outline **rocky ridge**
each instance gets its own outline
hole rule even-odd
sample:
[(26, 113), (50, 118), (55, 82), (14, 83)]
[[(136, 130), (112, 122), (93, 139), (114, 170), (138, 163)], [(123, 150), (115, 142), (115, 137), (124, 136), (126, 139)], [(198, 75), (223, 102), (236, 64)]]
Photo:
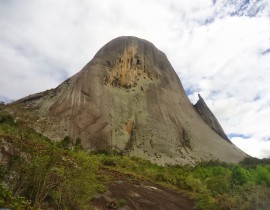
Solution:
[(225, 140), (231, 143), (231, 142), (225, 133), (223, 129), (219, 123), (217, 119), (212, 112), (208, 107), (203, 98), (198, 94), (199, 99), (195, 105), (194, 106), (194, 107), (199, 114), (202, 118), (209, 126), (211, 128), (221, 137)]

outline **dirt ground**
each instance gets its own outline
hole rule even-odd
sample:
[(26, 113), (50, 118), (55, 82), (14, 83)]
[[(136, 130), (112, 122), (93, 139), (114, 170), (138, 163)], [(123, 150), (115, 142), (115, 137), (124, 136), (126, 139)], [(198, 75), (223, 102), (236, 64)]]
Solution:
[(195, 209), (192, 201), (186, 197), (177, 192), (170, 190), (158, 185), (148, 182), (141, 183), (129, 181), (125, 179), (121, 180), (115, 181), (107, 186), (107, 191), (103, 194), (97, 195), (92, 204), (94, 210), (106, 210), (110, 209), (127, 210), (191, 210)]

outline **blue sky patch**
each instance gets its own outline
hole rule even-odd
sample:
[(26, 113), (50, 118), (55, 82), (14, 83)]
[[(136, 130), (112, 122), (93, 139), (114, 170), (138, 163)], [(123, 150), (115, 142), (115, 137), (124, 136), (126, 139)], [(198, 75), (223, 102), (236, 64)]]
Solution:
[(186, 90), (185, 88), (185, 91), (187, 95), (188, 96), (193, 94), (194, 92), (195, 91), (191, 88), (187, 88)]
[(227, 136), (230, 138), (230, 139), (235, 137), (239, 137), (245, 139), (247, 139), (251, 137), (252, 136), (244, 134), (236, 133), (232, 133)]
[(230, 2), (226, 5), (229, 5), (234, 6), (234, 10), (232, 11), (230, 15), (233, 16), (243, 16), (254, 17), (263, 10), (264, 10), (265, 6), (265, 4), (260, 1), (241, 0), (243, 1), (241, 2), (236, 2), (238, 1), (232, 2), (228, 1)]

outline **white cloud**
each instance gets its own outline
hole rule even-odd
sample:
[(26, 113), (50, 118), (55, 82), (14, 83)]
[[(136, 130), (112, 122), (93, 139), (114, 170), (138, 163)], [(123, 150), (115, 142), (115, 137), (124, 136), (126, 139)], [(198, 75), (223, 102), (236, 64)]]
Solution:
[(201, 94), (228, 134), (241, 134), (250, 138), (233, 137), (233, 142), (245, 151), (251, 151), (252, 147), (246, 148), (245, 145), (254, 144), (254, 155), (260, 157), (264, 152), (258, 147), (270, 148), (269, 144), (263, 140), (270, 138), (270, 131), (267, 126), (270, 122), (270, 91), (270, 51), (270, 6), (267, 0), (254, 0), (250, 1), (240, 0), (204, 0), (196, 1), (180, 0), (117, 1), (101, 0), (97, 1), (77, 0), (30, 0), (0, 1), (0, 94), (0, 98), (7, 98), (16, 99), (26, 95), (54, 87), (68, 77), (80, 70), (94, 55), (102, 46), (115, 37), (123, 35), (133, 35), (149, 40), (161, 50), (165, 52), (180, 77), (183, 84), (186, 89), (192, 102), (197, 102), (197, 92)]
[(266, 141), (259, 139), (249, 138), (243, 139), (245, 138), (236, 137), (234, 138), (231, 139), (231, 140), (234, 144), (240, 148), (248, 154), (253, 157), (262, 158), (270, 158), (270, 141)]

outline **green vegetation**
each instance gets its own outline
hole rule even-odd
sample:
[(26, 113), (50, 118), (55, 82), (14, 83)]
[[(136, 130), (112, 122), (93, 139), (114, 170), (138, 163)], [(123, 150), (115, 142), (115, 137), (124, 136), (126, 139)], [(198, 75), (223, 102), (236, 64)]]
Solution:
[(102, 164), (115, 170), (125, 173), (132, 174), (140, 179), (145, 179), (159, 183), (167, 187), (180, 190), (195, 200), (196, 207), (200, 209), (255, 209), (267, 209), (270, 204), (269, 195), (270, 197), (270, 184), (269, 180), (270, 176), (270, 165), (261, 165), (258, 163), (256, 167), (247, 167), (240, 164), (227, 164), (216, 162), (209, 162), (198, 165), (194, 168), (186, 166), (168, 166), (164, 167), (155, 165), (147, 161), (136, 158), (132, 158), (121, 156), (104, 154), (98, 156), (102, 159)]
[[(128, 174), (137, 181), (146, 180), (158, 183), (166, 187), (178, 190), (187, 195), (194, 200), (197, 208), (210, 210), (215, 209), (267, 209), (270, 204), (270, 163), (269, 159), (260, 160), (252, 158), (248, 158), (239, 164), (226, 164), (213, 161), (199, 164), (194, 168), (187, 166), (158, 166), (142, 159), (103, 152), (88, 153), (82, 150), (80, 138), (74, 140), (66, 136), (62, 141), (55, 143), (28, 127), (22, 122), (16, 121), (7, 113), (0, 110), (0, 147), (4, 146), (12, 151), (12, 155), (8, 163), (0, 165), (0, 208), (4, 207), (14, 209), (91, 209), (91, 200), (96, 193), (104, 191), (106, 184), (115, 178), (105, 171), (116, 171), (121, 174)], [(125, 206), (127, 201), (121, 199), (118, 206)]]
[(104, 187), (97, 179), (96, 173), (100, 166), (100, 162), (93, 156), (89, 155), (81, 150), (81, 146), (79, 141), (73, 146), (69, 137), (65, 137), (60, 143), (52, 143), (50, 140), (24, 125), (23, 122), (16, 122), (10, 119), (7, 113), (1, 112), (1, 119), (5, 119), (0, 124), (0, 144), (8, 148), (13, 153), (7, 165), (2, 165), (0, 169), (0, 181), (1, 185), (0, 196), (0, 207), (8, 207), (14, 209), (25, 209), (29, 208), (38, 209), (88, 209), (91, 203), (91, 199), (96, 192), (103, 191)]

